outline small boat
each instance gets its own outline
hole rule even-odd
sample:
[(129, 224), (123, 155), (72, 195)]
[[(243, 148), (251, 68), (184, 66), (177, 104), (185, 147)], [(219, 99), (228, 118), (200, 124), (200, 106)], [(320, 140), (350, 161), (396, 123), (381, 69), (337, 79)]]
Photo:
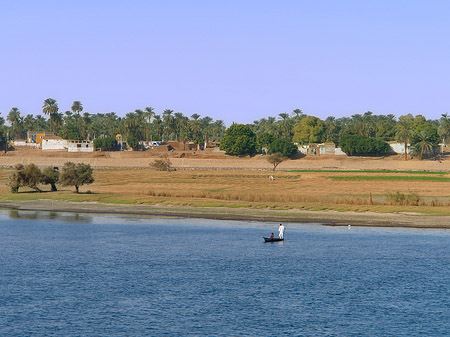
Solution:
[(284, 238), (277, 238), (263, 237), (265, 242), (275, 242), (284, 241)]

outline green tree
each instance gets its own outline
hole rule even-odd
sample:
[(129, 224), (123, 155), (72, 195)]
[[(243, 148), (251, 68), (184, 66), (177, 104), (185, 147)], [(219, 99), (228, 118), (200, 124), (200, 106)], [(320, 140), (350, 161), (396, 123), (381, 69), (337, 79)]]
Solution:
[(113, 137), (105, 137), (103, 138), (96, 138), (94, 141), (94, 146), (96, 149), (100, 149), (103, 151), (111, 151), (117, 149), (117, 140)]
[(17, 139), (21, 138), (22, 124), (23, 120), (20, 113), (19, 109), (17, 107), (13, 107), (8, 114), (7, 119), (11, 124), (11, 135), (10, 133), (11, 138), (16, 139)]
[(295, 125), (294, 130), (294, 134), (293, 141), (301, 144), (305, 144), (318, 143), (323, 142), (326, 134), (325, 125), (323, 121), (316, 117), (308, 116), (303, 118)]
[(278, 138), (273, 140), (269, 146), (269, 150), (271, 154), (278, 153), (285, 157), (291, 157), (297, 154), (298, 150), (297, 146), (296, 146), (292, 143), (286, 139), (285, 139)]
[(132, 136), (129, 136), (127, 139), (127, 143), (132, 149), (136, 150), (138, 146), (139, 142), (138, 139)]
[(252, 154), (256, 153), (256, 137), (255, 133), (251, 130), (249, 126), (241, 124), (234, 124), (226, 130), (225, 135), (220, 145), (220, 149), (231, 155), (241, 155)]
[[(442, 116), (439, 122), (439, 127), (438, 132), (442, 140), (442, 147), (449, 144), (450, 142), (450, 117), (446, 114), (442, 114)], [(443, 153), (443, 147), (441, 152)]]
[(430, 139), (429, 134), (428, 136), (427, 131), (423, 130), (418, 134), (416, 136), (418, 140), (414, 145), (413, 148), (413, 154), (418, 156), (419, 160), (422, 160), (423, 156), (428, 154), (432, 152), (433, 146), (429, 139)]
[(57, 191), (56, 183), (58, 182), (59, 178), (59, 171), (55, 169), (52, 167), (46, 167), (42, 172), (41, 179), (41, 183), (45, 184), (46, 185), (51, 185), (51, 191)]
[(50, 128), (53, 132), (54, 129), (53, 124), (53, 118), (54, 116), (58, 111), (59, 110), (58, 105), (56, 100), (51, 98), (49, 98), (45, 100), (43, 106), (43, 113), (49, 115), (50, 119)]
[(89, 164), (80, 163), (76, 164), (72, 162), (66, 162), (62, 170), (59, 181), (64, 186), (74, 186), (76, 189), (76, 193), (79, 193), (79, 187), (86, 184), (90, 184), (94, 182), (93, 174), (93, 170)]
[(408, 156), (408, 144), (412, 142), (413, 134), (414, 136), (414, 131), (413, 126), (414, 120), (413, 116), (409, 114), (410, 115), (401, 116), (399, 119), (398, 123), (396, 125), (396, 137), (397, 141), (404, 143), (405, 153), (405, 160), (407, 160)]
[(390, 148), (386, 142), (373, 138), (366, 137), (358, 135), (346, 135), (341, 138), (340, 145), (343, 152), (344, 152), (351, 156), (356, 155), (376, 155), (383, 154), (389, 152)]
[(273, 171), (275, 171), (276, 167), (281, 163), (287, 160), (289, 158), (277, 152), (272, 154), (271, 153), (268, 157), (267, 155), (267, 161), (271, 164), (273, 165)]

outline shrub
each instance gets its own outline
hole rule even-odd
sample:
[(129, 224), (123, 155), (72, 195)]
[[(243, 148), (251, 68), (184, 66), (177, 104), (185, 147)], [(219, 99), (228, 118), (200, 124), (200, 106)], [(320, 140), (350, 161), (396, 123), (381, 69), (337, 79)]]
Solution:
[(281, 155), (282, 156), (287, 157), (291, 157), (298, 153), (298, 149), (296, 145), (285, 139), (275, 138), (269, 146), (269, 150), (272, 154), (276, 153), (280, 153)]
[(94, 147), (97, 149), (101, 149), (105, 151), (109, 151), (114, 150), (117, 148), (117, 142), (115, 138), (113, 137), (106, 137), (104, 138), (98, 138), (94, 140)]
[(139, 143), (138, 139), (132, 136), (130, 136), (127, 138), (127, 142), (128, 146), (132, 148), (133, 149), (137, 149)]
[(384, 141), (373, 138), (366, 137), (358, 135), (345, 135), (341, 137), (340, 144), (342, 151), (346, 153), (351, 156), (354, 155), (376, 155), (383, 154), (389, 152), (390, 148), (388, 144)]
[(149, 165), (159, 171), (169, 171), (169, 173), (172, 169), (172, 164), (168, 156), (165, 156), (160, 159), (153, 160), (155, 161)]

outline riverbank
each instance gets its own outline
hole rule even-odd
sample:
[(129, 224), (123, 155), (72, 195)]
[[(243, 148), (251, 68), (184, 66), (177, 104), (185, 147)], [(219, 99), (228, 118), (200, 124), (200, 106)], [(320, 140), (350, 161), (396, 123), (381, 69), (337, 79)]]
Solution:
[(450, 229), (450, 216), (426, 215), (410, 212), (389, 213), (357, 212), (315, 211), (261, 209), (255, 210), (245, 208), (233, 209), (214, 207), (180, 207), (161, 205), (122, 205), (86, 202), (73, 202), (49, 200), (18, 201), (4, 201), (0, 202), (0, 208), (15, 211), (37, 211), (104, 214), (131, 216), (156, 216), (202, 218), (206, 219), (247, 221), (297, 223), (316, 223), (331, 226), (348, 226), (393, 227), (437, 229)]

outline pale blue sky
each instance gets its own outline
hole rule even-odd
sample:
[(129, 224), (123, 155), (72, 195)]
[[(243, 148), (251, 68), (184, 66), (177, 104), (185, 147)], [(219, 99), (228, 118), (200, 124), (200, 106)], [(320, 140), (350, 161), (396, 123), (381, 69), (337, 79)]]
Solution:
[(434, 120), (450, 110), (450, 1), (350, 0), (333, 1), (317, 0), (280, 0), (276, 1), (252, 0), (201, 0), (55, 1), (0, 0), (0, 111), (4, 118), (12, 107), (17, 106), (24, 115), (41, 113), (44, 99), (51, 97), (58, 101), (61, 111), (68, 110), (75, 99), (83, 103), (85, 113), (114, 112), (121, 116), (136, 109), (151, 106), (160, 114), (166, 107), (189, 116), (194, 113), (224, 120), (228, 126), (233, 122), (249, 123), (255, 120), (300, 108), (306, 113), (323, 118), (330, 115), (341, 117), (370, 110), (378, 114), (422, 114)]

